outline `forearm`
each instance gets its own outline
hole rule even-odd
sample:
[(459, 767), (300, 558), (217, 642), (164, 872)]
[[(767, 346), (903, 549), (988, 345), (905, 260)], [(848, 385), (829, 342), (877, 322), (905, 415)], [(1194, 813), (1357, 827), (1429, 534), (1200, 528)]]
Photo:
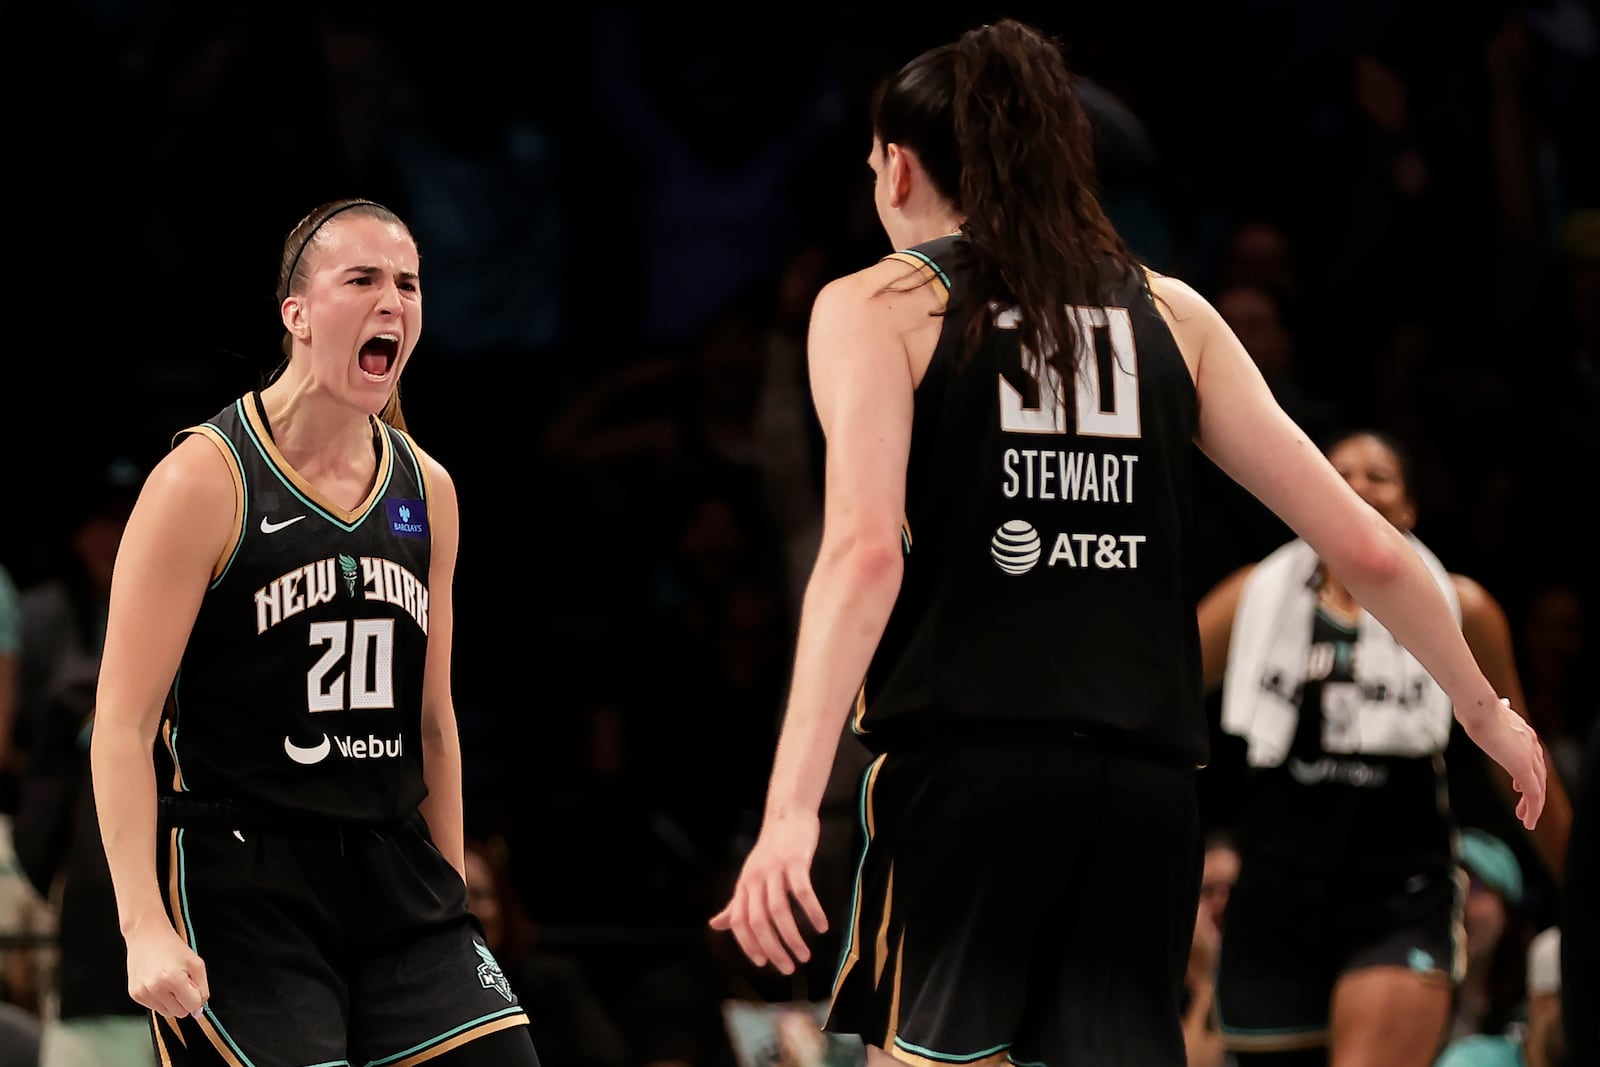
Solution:
[(1215, 991), (1214, 981), (1208, 977), (1186, 983), (1191, 999), (1181, 1023), (1185, 1043), (1187, 1067), (1220, 1067), (1225, 1058), (1221, 1037), (1212, 1027), (1211, 1020)]
[(1451, 699), (1456, 718), (1464, 722), (1482, 721), (1485, 716), (1497, 713), (1500, 696), (1486, 678), (1461, 631), (1459, 623), (1435, 577), (1403, 537), (1381, 520), (1384, 528), (1376, 533), (1389, 543), (1371, 554), (1367, 563), (1343, 566), (1332, 560), (1326, 561), (1354, 596), (1418, 660)]
[(825, 544), (808, 586), (800, 624), (790, 696), (779, 739), (765, 807), (768, 819), (795, 814), (816, 815), (833, 764), (845, 720), (853, 707), (899, 591), (904, 566), (896, 544), (893, 551), (846, 547), (834, 550)]
[(116, 899), (120, 926), (124, 936), (153, 923), (171, 923), (161, 899), (155, 863), (156, 827), (156, 785), (150, 740), (138, 728), (107, 721), (97, 721), (91, 738), (91, 773), (99, 825)]
[(461, 758), (458, 729), (453, 712), (432, 717), (426, 722), (423, 734), (424, 778), (428, 793), (420, 808), (436, 847), (445, 858), (465, 880), (464, 835)]

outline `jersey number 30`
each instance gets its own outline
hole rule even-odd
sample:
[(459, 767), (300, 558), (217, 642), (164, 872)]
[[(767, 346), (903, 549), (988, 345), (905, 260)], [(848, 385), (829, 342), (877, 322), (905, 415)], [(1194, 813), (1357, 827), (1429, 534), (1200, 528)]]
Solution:
[[(1140, 422), (1137, 357), (1131, 316), (1126, 308), (1071, 307), (1078, 332), (1085, 342), (1079, 367), (1077, 387), (1072, 390), (1078, 435), (1097, 437), (1139, 438)], [(1035, 406), (1027, 406), (1027, 397), (1003, 375), (999, 376), (999, 411), (1002, 431), (1033, 434), (1069, 434), (1066, 417), (1067, 391), (1060, 376), (1048, 362), (1037, 359), (1025, 345), (1021, 349), (1023, 371), (1034, 380), (1040, 402)], [(1014, 308), (998, 313), (995, 324), (1002, 329), (1017, 329), (1018, 314)], [(1098, 340), (1104, 335), (1109, 352), (1104, 354)]]
[(353, 709), (388, 709), (394, 706), (392, 665), (394, 638), (394, 619), (356, 619), (348, 621), (314, 623), (309, 628), (309, 644), (326, 646), (325, 650), (308, 672), (307, 684), (308, 711), (319, 712)]

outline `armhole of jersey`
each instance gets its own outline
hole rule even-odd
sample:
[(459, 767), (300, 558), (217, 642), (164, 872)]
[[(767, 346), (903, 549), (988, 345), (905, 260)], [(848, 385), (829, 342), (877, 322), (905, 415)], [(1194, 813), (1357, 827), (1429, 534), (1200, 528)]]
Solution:
[(411, 460), (415, 474), (422, 491), (424, 503), (431, 503), (431, 484), (428, 470), (414, 441), (407, 432), (391, 425), (389, 429), (403, 442), (406, 451)]
[(247, 505), (243, 474), (239, 459), (231, 443), (219, 429), (209, 423), (186, 428), (173, 436), (174, 446), (185, 437), (192, 434), (204, 437), (214, 445), (222, 456), (233, 482), (235, 497), (234, 527), (232, 536), (226, 544), (212, 568), (211, 584), (213, 588), (226, 572), (242, 544)]
[(886, 255), (883, 259), (905, 263), (913, 268), (929, 282), (937, 286), (943, 300), (948, 301), (950, 288), (948, 276), (933, 260), (922, 254), (913, 250), (903, 250)]

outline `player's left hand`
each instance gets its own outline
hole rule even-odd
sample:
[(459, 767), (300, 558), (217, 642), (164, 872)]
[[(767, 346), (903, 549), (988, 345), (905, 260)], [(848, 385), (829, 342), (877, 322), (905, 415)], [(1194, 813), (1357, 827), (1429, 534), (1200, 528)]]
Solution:
[(813, 928), (819, 933), (827, 930), (827, 920), (811, 884), (810, 870), (821, 830), (817, 816), (781, 816), (765, 821), (755, 844), (744, 863), (728, 905), (709, 921), (713, 930), (730, 931), (747, 957), (758, 966), (770, 964), (785, 976), (793, 973), (798, 963), (808, 962), (811, 953), (796, 923), (792, 906), (797, 901)]

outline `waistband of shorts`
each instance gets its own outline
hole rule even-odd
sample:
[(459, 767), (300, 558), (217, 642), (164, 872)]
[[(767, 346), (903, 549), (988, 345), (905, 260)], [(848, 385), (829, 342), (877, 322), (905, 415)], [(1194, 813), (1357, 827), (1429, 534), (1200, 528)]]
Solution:
[(309, 837), (333, 837), (356, 832), (389, 832), (407, 822), (411, 815), (388, 820), (372, 821), (342, 820), (319, 816), (313, 813), (275, 810), (223, 797), (203, 797), (190, 794), (161, 794), (157, 803), (157, 824), (162, 828), (216, 829)]

